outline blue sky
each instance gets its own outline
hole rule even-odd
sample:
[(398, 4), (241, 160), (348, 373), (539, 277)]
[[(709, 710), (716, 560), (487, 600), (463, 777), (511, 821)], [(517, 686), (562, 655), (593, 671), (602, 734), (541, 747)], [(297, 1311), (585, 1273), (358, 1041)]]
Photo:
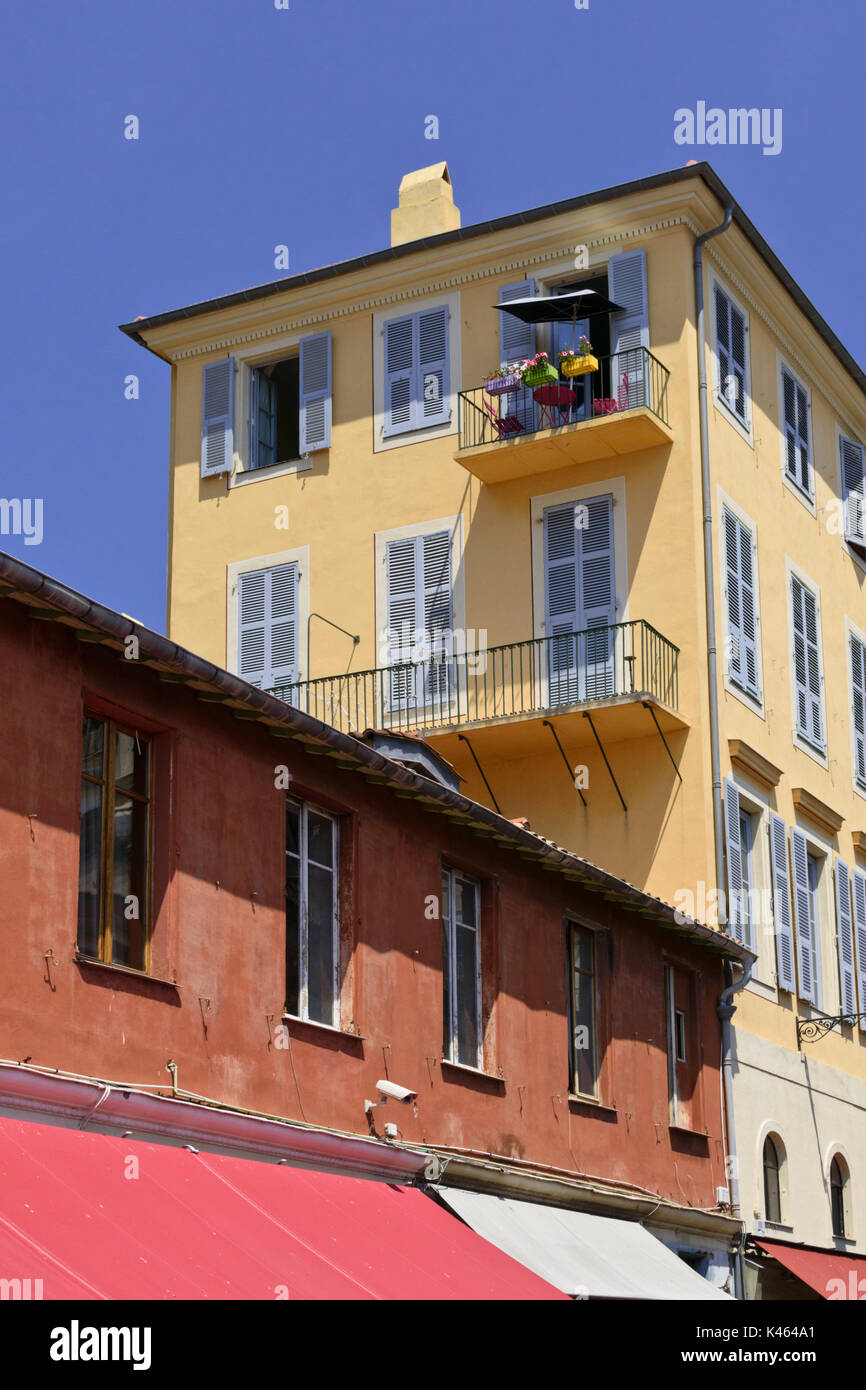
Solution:
[[(0, 496), (43, 498), (44, 537), (36, 547), (15, 536), (0, 536), (0, 548), (162, 631), (164, 627), (170, 369), (116, 331), (119, 323), (275, 278), (274, 246), (289, 246), (291, 274), (388, 245), (390, 212), (403, 172), (446, 158), (464, 225), (707, 158), (858, 361), (866, 363), (866, 260), (863, 255), (864, 12), (834, 0), (731, 0), (723, 7), (702, 7), (689, 0), (593, 0), (581, 11), (572, 0), (471, 0), (290, 0), (286, 11), (269, 0), (43, 0), (39, 5), (4, 6), (0, 35), (5, 60), (0, 105), (2, 128), (2, 401), (5, 441)], [(709, 106), (782, 108), (782, 152), (767, 157), (755, 146), (690, 149), (674, 143), (674, 111), (702, 101)], [(140, 376), (140, 399), (126, 401), (122, 383), (130, 372)], [(124, 140), (124, 118), (133, 113), (141, 121), (138, 141)], [(423, 138), (428, 115), (439, 118), (439, 141)]]

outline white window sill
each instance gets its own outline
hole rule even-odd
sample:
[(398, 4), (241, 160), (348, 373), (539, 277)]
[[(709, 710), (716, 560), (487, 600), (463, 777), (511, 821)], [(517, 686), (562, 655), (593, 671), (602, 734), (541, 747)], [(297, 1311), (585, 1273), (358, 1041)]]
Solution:
[(284, 1013), (281, 1017), (282, 1023), (297, 1023), (304, 1026), (330, 1032), (342, 1037), (363, 1040), (363, 1036), (359, 1033), (310, 1019)]
[(252, 469), (245, 469), (231, 475), (229, 482), (229, 488), (248, 485), (267, 478), (275, 478), (290, 475), (313, 469), (313, 459), (311, 454), (296, 460), (282, 462), (265, 467)]
[(750, 446), (754, 447), (753, 431), (751, 421), (746, 422), (734, 412), (723, 396), (716, 390), (714, 397), (714, 404), (717, 410), (737, 431)]
[(792, 493), (807, 509), (814, 517), (816, 514), (816, 505), (814, 496), (797, 481), (793, 478), (783, 469), (782, 475), (784, 483)]
[(505, 1078), (500, 1075), (488, 1072), (480, 1068), (465, 1064), (455, 1062), (448, 1058), (444, 1057), (441, 1060), (441, 1065), (477, 1077), (504, 1084)]

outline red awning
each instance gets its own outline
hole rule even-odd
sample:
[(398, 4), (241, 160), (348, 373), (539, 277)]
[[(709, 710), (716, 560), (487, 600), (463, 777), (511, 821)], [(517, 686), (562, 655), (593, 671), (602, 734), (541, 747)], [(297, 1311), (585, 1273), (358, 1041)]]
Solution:
[(461, 1299), (526, 1300), (563, 1298), (560, 1292), (479, 1237), (417, 1189), (245, 1159), (225, 1157), (25, 1121), (0, 1119), (0, 1279), (30, 1281), (31, 1298), (38, 1278), (44, 1299), (304, 1299)]
[(866, 1257), (834, 1253), (779, 1242), (762, 1240), (757, 1242), (759, 1248), (779, 1262), (799, 1279), (828, 1300), (853, 1299), (866, 1299)]

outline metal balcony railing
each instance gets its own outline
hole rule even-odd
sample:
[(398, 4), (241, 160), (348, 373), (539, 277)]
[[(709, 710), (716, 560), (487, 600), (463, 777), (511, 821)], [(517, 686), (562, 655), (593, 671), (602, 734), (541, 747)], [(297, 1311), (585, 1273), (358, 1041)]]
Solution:
[(569, 707), (625, 697), (654, 699), (676, 710), (678, 701), (678, 649), (646, 621), (638, 620), (470, 652), (455, 652), (445, 633), (433, 643), (433, 653), (425, 659), (274, 687), (269, 693), (347, 733), (371, 728), (423, 732), (503, 718), (561, 712)]
[(641, 347), (598, 359), (598, 370), (578, 377), (560, 378), (558, 385), (535, 387), (522, 386), (503, 395), (489, 395), (483, 386), (459, 393), (459, 449), (526, 437), (545, 429), (569, 428), (587, 421), (646, 407), (667, 425), (669, 372), (649, 350)]

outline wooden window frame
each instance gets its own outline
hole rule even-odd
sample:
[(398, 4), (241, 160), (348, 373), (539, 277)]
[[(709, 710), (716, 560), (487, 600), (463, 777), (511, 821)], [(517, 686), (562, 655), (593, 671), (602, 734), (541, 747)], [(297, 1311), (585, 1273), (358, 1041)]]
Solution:
[[(576, 1098), (598, 1102), (600, 1085), (599, 1025), (598, 951), (597, 932), (583, 923), (575, 920), (567, 920), (567, 933), (569, 1039), (569, 1092)], [(588, 1092), (578, 1089), (578, 1071), (574, 1038), (575, 1028), (575, 995), (574, 986), (575, 964), (574, 941), (576, 931), (584, 933), (590, 938), (592, 955), (592, 967), (589, 973), (591, 994), (592, 1020), (593, 1090)], [(580, 969), (580, 974), (586, 978), (587, 972)]]
[[(447, 1040), (445, 1034), (445, 1019), (443, 1006), (443, 1059), (453, 1065), (480, 1071), (484, 1070), (484, 1031), (482, 977), (482, 936), (483, 884), (481, 879), (457, 865), (444, 863), (441, 867), (442, 880), (448, 879), (447, 909), (444, 890), (442, 895), (443, 957), (443, 999), (446, 983), (445, 975), (447, 970), (448, 1015), (451, 1026)], [(456, 972), (456, 929), (458, 925), (475, 932), (476, 948), (475, 990), (476, 1056), (474, 1063), (462, 1060), (459, 1055), (458, 1021), (459, 1015)], [(454, 887), (457, 879), (473, 887), (475, 898), (475, 926), (456, 922), (454, 905), (456, 901)]]
[[(340, 922), (341, 894), (341, 818), (333, 811), (298, 796), (286, 796), (285, 810), (292, 806), (299, 811), (299, 846), (297, 854), (289, 849), (287, 831), (284, 826), (286, 864), (290, 856), (298, 861), (299, 868), (298, 1012), (293, 1012), (286, 997), (283, 1016), (316, 1025), (335, 1028), (340, 1026), (341, 943)], [(309, 896), (309, 861), (307, 820), (310, 812), (329, 821), (332, 827), (332, 903), (331, 936), (334, 962), (332, 985), (331, 1020), (313, 1019), (309, 1012), (309, 938), (307, 908)], [(284, 969), (287, 995), (288, 991), (288, 884), (287, 875), (284, 889), (286, 933)], [(327, 869), (326, 865), (313, 861), (319, 867)]]

